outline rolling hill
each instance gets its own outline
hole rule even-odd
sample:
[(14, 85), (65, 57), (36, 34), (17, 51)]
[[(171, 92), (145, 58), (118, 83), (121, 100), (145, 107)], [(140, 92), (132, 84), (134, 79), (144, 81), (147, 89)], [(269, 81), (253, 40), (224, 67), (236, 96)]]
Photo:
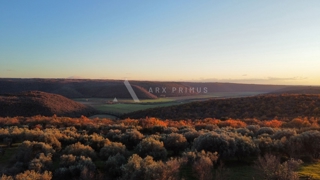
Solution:
[[(0, 94), (11, 93), (19, 93), (27, 91), (40, 91), (57, 94), (70, 98), (131, 98), (131, 97), (126, 88), (123, 80), (101, 80), (79, 79), (28, 79), (0, 78)], [(204, 93), (205, 89), (207, 93), (224, 92), (259, 92), (263, 93), (276, 91), (287, 87), (288, 86), (274, 85), (260, 85), (246, 84), (224, 83), (179, 82), (173, 82), (129, 81), (139, 99), (154, 99), (160, 97), (167, 97), (190, 96)], [(162, 92), (164, 88), (166, 91)]]
[(81, 104), (59, 95), (36, 91), (27, 92), (15, 94), (10, 94), (0, 95), (0, 116), (4, 117), (25, 116), (31, 116), (38, 115), (51, 116), (55, 114), (59, 116), (78, 117), (82, 115), (88, 116), (96, 112), (93, 108)]
[(249, 97), (222, 99), (214, 99), (205, 101), (189, 103), (167, 107), (156, 108), (125, 114), (123, 118), (136, 118), (155, 117), (163, 119), (172, 119), (176, 120), (185, 119), (203, 119), (208, 117), (221, 119), (232, 118), (238, 119), (253, 118), (263, 119), (263, 120), (276, 118), (280, 119), (293, 118), (300, 116), (305, 117), (320, 117), (320, 95), (293, 95), (285, 94), (283, 95), (264, 95)]

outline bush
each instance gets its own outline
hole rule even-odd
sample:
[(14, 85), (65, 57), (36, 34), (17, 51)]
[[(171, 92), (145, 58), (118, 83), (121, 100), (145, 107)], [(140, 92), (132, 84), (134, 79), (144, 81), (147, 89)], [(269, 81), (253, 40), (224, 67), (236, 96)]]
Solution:
[(124, 165), (121, 167), (123, 174), (124, 175), (120, 178), (123, 180), (128, 180), (126, 179), (135, 180), (147, 180), (151, 179), (156, 180), (178, 180), (179, 178), (179, 171), (181, 163), (180, 161), (176, 159), (172, 159), (164, 163), (161, 161), (157, 162), (153, 160), (152, 156), (148, 156), (143, 159), (139, 156), (135, 154), (129, 158), (128, 163)]
[(135, 151), (142, 157), (151, 156), (155, 159), (157, 160), (164, 159), (167, 157), (167, 152), (164, 146), (163, 142), (161, 142), (151, 137), (150, 137), (143, 139), (137, 146), (135, 149)]
[(50, 154), (47, 156), (43, 154), (45, 153), (40, 153), (37, 158), (33, 159), (29, 164), (29, 170), (33, 170), (37, 172), (44, 172), (46, 170), (51, 170), (52, 166), (52, 155)]
[(172, 134), (166, 135), (163, 139), (164, 145), (166, 149), (174, 152), (174, 155), (178, 155), (180, 151), (184, 151), (184, 150), (188, 145), (187, 139), (182, 135), (181, 134), (173, 133)]
[(75, 156), (70, 154), (68, 155), (62, 155), (60, 158), (60, 168), (55, 171), (55, 177), (57, 177), (57, 179), (71, 179), (76, 177), (80, 177), (80, 176), (84, 171), (88, 171), (86, 172), (87, 176), (91, 172), (95, 171), (96, 167), (94, 163), (92, 162), (91, 158), (83, 156)]
[(255, 143), (253, 141), (251, 137), (244, 136), (238, 135), (236, 137), (235, 135), (235, 140), (236, 146), (235, 155), (238, 159), (250, 156), (256, 156), (254, 155), (258, 154), (259, 150)]
[(111, 142), (111, 143), (103, 147), (100, 151), (99, 155), (102, 160), (106, 160), (111, 156), (113, 156), (119, 153), (121, 154), (125, 154), (126, 150), (126, 146), (121, 143), (113, 142)]
[(122, 173), (121, 168), (122, 165), (126, 163), (126, 158), (122, 155), (118, 153), (119, 154), (113, 155), (115, 156), (110, 156), (106, 162), (105, 161), (105, 166), (104, 168), (108, 175), (112, 177), (113, 178), (120, 177)]
[(209, 132), (211, 133), (207, 133), (200, 136), (194, 140), (193, 148), (198, 151), (202, 151), (203, 150), (213, 152), (218, 152), (218, 153), (222, 158), (227, 157), (234, 156), (236, 151), (236, 144), (235, 139), (231, 137), (225, 133), (221, 133), (219, 134), (215, 132)]
[(272, 135), (276, 132), (275, 131), (273, 128), (269, 127), (262, 127), (257, 131), (256, 135), (259, 136), (257, 135), (267, 134)]
[(15, 176), (15, 180), (51, 180), (52, 178), (52, 173), (49, 171), (45, 171), (43, 174), (35, 172), (34, 170), (28, 170)]
[(33, 142), (28, 141), (24, 141), (20, 147), (19, 151), (17, 154), (16, 158), (17, 160), (25, 163), (29, 163), (30, 160), (34, 158), (39, 154), (42, 153), (46, 156), (47, 156), (50, 154), (54, 154), (55, 152), (51, 145), (41, 142), (37, 142), (33, 141)]
[(72, 154), (78, 156), (84, 156), (89, 157), (93, 159), (97, 158), (96, 157), (96, 153), (95, 152), (90, 146), (81, 144), (82, 143), (78, 142), (77, 143), (70, 145), (65, 148), (63, 152), (65, 154)]
[(183, 159), (185, 163), (192, 166), (192, 170), (193, 174), (197, 179), (202, 180), (208, 180), (213, 179), (213, 171), (214, 163), (217, 161), (218, 157), (217, 153), (206, 152), (204, 151), (199, 152), (195, 151), (190, 151), (188, 152), (184, 152), (183, 155)]
[(138, 131), (139, 130), (133, 129), (128, 129), (121, 137), (121, 142), (127, 146), (128, 150), (133, 150), (136, 145), (137, 147), (137, 145), (144, 137), (145, 136)]
[(41, 135), (39, 139), (41, 140), (39, 141), (45, 142), (47, 144), (51, 145), (56, 151), (60, 151), (61, 149), (61, 144), (59, 140), (52, 134), (44, 133), (46, 134)]
[(299, 165), (303, 162), (301, 160), (297, 160), (291, 159), (283, 163), (280, 163), (280, 159), (273, 155), (267, 154), (263, 157), (259, 157), (257, 161), (255, 161), (255, 167), (256, 167), (258, 171), (264, 179), (277, 180), (299, 180), (299, 178), (298, 174), (294, 172), (294, 171), (298, 169)]
[(291, 137), (289, 141), (290, 145), (291, 148), (292, 146), (293, 152), (292, 156), (297, 156), (306, 155), (315, 158), (319, 158), (320, 156), (320, 144), (315, 142), (320, 142), (320, 132), (318, 131), (313, 130), (311, 131), (307, 131), (295, 136)]
[(93, 133), (93, 134), (89, 136), (89, 140), (88, 145), (93, 148), (96, 152), (98, 152), (102, 149), (101, 148), (110, 143), (109, 139), (105, 139), (105, 138), (95, 133)]

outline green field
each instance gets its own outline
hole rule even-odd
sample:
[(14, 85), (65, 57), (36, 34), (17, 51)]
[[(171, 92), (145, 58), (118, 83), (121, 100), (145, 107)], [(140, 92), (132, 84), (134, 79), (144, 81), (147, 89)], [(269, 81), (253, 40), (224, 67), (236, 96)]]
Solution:
[(104, 115), (109, 113), (112, 114), (118, 114), (120, 115), (136, 111), (149, 109), (150, 108), (163, 107), (175, 105), (196, 101), (201, 101), (216, 98), (229, 98), (240, 97), (251, 96), (256, 95), (261, 93), (253, 92), (218, 92), (214, 93), (211, 93), (199, 95), (189, 96), (170, 97), (166, 97), (154, 99), (142, 99), (137, 103), (130, 99), (116, 99), (119, 101), (114, 104), (113, 99), (109, 98), (78, 98), (74, 99), (74, 100), (83, 104), (91, 106), (96, 109), (105, 114), (97, 115), (93, 117), (111, 118), (115, 118), (113, 116), (107, 117)]
[(153, 104), (116, 104), (109, 104), (101, 105), (95, 108), (97, 109), (104, 112), (108, 112), (113, 113), (111, 112), (122, 114), (128, 113), (136, 111), (148, 109), (158, 107), (162, 107), (174, 105), (178, 104), (180, 103), (174, 102), (167, 102), (169, 103)]

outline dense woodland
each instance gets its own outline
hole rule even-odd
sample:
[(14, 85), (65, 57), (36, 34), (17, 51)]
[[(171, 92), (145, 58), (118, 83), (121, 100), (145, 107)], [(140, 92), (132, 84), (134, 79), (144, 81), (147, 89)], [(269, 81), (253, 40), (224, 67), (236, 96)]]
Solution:
[(162, 107), (140, 111), (138, 111), (124, 115), (124, 118), (130, 117), (131, 118), (143, 118), (148, 116), (163, 119), (172, 119), (176, 120), (183, 119), (202, 119), (210, 117), (221, 119), (227, 119), (231, 118), (235, 119), (239, 118), (241, 119), (248, 118), (267, 119), (271, 120), (272, 119), (289, 120), (299, 116), (314, 117), (320, 117), (320, 95), (301, 95), (284, 94), (280, 95), (265, 95), (249, 97), (221, 99), (214, 99), (207, 101), (187, 103), (185, 104), (166, 107)]
[[(239, 120), (235, 119), (222, 120), (210, 118), (195, 120), (160, 120), (155, 118), (129, 119), (114, 121), (107, 119), (89, 119), (85, 117), (78, 118), (34, 116), (30, 117), (0, 118), (0, 140), (1, 144), (0, 158), (1, 180), (44, 179), (138, 179), (156, 179), (160, 180), (191, 179), (205, 180), (210, 179), (228, 179), (230, 172), (223, 164), (230, 159), (236, 161), (250, 163), (256, 168), (256, 173), (251, 175), (257, 179), (275, 179), (290, 180), (299, 179), (295, 171), (303, 162), (312, 162), (320, 157), (320, 122), (318, 118), (310, 117), (300, 117), (289, 119), (285, 122), (275, 119), (265, 121), (251, 118)], [(11, 151), (11, 155), (5, 163), (1, 158)]]

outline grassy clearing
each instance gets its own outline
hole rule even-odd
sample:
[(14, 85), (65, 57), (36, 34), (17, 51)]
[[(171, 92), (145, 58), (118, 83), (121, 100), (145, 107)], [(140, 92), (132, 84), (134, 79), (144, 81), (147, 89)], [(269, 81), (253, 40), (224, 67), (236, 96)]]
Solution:
[(117, 99), (118, 103), (114, 104), (110, 104), (114, 100), (111, 98), (80, 98), (72, 99), (78, 102), (87, 105), (89, 105), (98, 110), (107, 113), (112, 113), (123, 114), (141, 110), (145, 110), (150, 108), (163, 107), (181, 104), (190, 102), (194, 101), (205, 100), (214, 98), (229, 97), (234, 97), (249, 96), (259, 94), (255, 92), (217, 92), (213, 93), (203, 94), (191, 96), (169, 97), (154, 99), (140, 99), (140, 103), (136, 103), (131, 99)]
[(96, 115), (88, 117), (91, 119), (100, 118), (104, 118), (108, 119), (115, 120), (118, 118), (112, 115), (98, 114)]
[(309, 175), (310, 175), (316, 180), (320, 180), (320, 161), (319, 161), (315, 163), (307, 164), (303, 165), (298, 172), (300, 177), (305, 177)]
[[(75, 98), (77, 99), (73, 99), (73, 100), (81, 103), (94, 104), (98, 104), (111, 102), (115, 99), (111, 98)], [(140, 103), (156, 103), (169, 102), (176, 101), (177, 99), (173, 97), (171, 98), (167, 98), (149, 99), (140, 99)], [(134, 103), (133, 99), (117, 99), (119, 103)]]
[[(225, 166), (224, 174), (225, 172), (227, 175), (227, 179), (230, 180), (253, 180), (253, 176), (256, 179), (261, 179), (259, 175), (257, 173), (255, 168), (247, 163), (232, 161), (233, 162), (228, 162)], [(192, 167), (190, 166), (183, 166), (181, 170), (181, 177), (185, 178), (187, 180), (196, 180), (196, 179), (192, 174)], [(217, 170), (215, 169), (213, 173), (215, 177), (215, 174)]]
[(238, 166), (227, 167), (228, 169), (228, 174), (230, 174), (228, 178), (230, 180), (252, 180), (254, 176), (255, 179), (259, 179), (255, 169), (253, 166), (247, 165), (236, 165)]
[[(22, 143), (16, 143), (11, 146), (13, 147), (6, 148), (5, 154), (0, 156), (0, 170), (1, 172), (2, 168), (6, 167), (8, 164), (11, 158), (15, 155), (18, 150), (18, 146)], [(5, 147), (5, 145), (1, 144), (0, 143), (0, 147)]]
[(96, 109), (100, 111), (107, 112), (111, 112), (123, 114), (135, 111), (143, 110), (151, 108), (169, 106), (179, 104), (176, 102), (167, 102), (169, 103), (153, 104), (130, 104), (105, 104), (97, 106), (95, 106)]

